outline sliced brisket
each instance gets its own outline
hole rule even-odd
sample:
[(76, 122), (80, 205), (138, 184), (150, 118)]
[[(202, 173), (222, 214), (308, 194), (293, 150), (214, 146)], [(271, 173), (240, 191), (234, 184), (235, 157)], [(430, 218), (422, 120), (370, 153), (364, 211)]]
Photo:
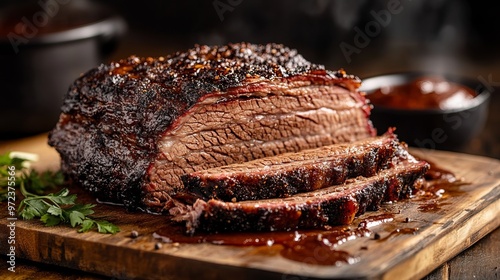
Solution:
[(61, 156), (62, 170), (72, 181), (90, 191), (103, 201), (123, 203), (130, 207), (156, 212), (169, 209), (173, 204), (172, 196), (182, 189), (181, 175), (210, 168), (339, 143), (350, 142), (374, 136), (375, 132), (369, 119), (370, 106), (358, 89), (361, 80), (342, 71), (330, 71), (307, 61), (295, 51), (278, 44), (256, 45), (242, 43), (223, 46), (200, 46), (165, 57), (153, 58), (134, 57), (100, 66), (88, 72), (74, 82), (66, 96), (58, 124), (49, 136), (49, 144), (55, 147)]
[(184, 208), (172, 208), (171, 212), (177, 221), (186, 221), (188, 233), (192, 233), (196, 230), (210, 232), (251, 231), (287, 231), (297, 229), (321, 228), (328, 225), (339, 225), (351, 223), (354, 218), (368, 210), (376, 210), (384, 201), (395, 201), (409, 196), (416, 181), (423, 176), (430, 166), (425, 162), (406, 161), (388, 169), (384, 170), (369, 178), (361, 177), (349, 180), (342, 184), (314, 191), (294, 195), (288, 198), (235, 202), (228, 202), (212, 199), (208, 201), (198, 200), (192, 207)]
[(285, 197), (298, 193), (310, 191), (343, 183), (346, 179), (360, 176), (369, 177), (374, 175), (380, 170), (392, 166), (394, 162), (398, 162), (407, 157), (408, 153), (391, 131), (382, 136), (370, 138), (349, 143), (329, 145), (314, 149), (310, 149), (295, 153), (287, 153), (276, 156), (268, 157), (239, 164), (233, 164), (195, 172), (181, 176), (185, 188), (183, 192), (189, 192), (205, 200), (212, 198), (227, 201), (238, 201)]

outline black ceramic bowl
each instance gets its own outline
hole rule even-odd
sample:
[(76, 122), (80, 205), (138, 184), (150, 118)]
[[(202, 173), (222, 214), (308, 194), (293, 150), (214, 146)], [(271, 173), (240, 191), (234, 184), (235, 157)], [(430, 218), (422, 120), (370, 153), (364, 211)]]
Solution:
[(92, 1), (45, 1), (30, 0), (16, 2), (0, 9), (0, 120), (0, 139), (14, 138), (48, 131), (53, 128), (58, 119), (64, 97), (71, 83), (83, 73), (100, 64), (115, 48), (117, 41), (125, 31), (126, 25), (124, 20), (107, 7)]
[[(390, 127), (395, 127), (397, 136), (403, 141), (414, 147), (443, 150), (458, 151), (470, 142), (483, 129), (488, 113), (488, 105), (490, 94), (485, 86), (479, 80), (443, 75), (446, 80), (466, 86), (475, 91), (477, 96), (458, 109), (402, 109), (387, 107), (379, 105), (374, 105), (371, 116), (371, 120), (380, 134)], [(383, 86), (392, 86), (406, 84), (417, 78), (432, 75), (432, 73), (412, 72), (388, 74), (365, 78), (364, 79), (360, 90), (366, 92), (368, 100), (371, 93)]]

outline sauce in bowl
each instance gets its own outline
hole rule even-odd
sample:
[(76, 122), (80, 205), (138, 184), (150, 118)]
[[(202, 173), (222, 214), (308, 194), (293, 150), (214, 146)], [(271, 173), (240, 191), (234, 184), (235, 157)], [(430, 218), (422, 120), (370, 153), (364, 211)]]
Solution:
[(455, 109), (465, 107), (477, 95), (472, 89), (466, 86), (451, 82), (439, 76), (427, 76), (418, 78), (408, 83), (400, 85), (382, 87), (367, 96), (373, 104), (387, 107), (403, 109), (415, 109), (419, 110), (426, 109)]

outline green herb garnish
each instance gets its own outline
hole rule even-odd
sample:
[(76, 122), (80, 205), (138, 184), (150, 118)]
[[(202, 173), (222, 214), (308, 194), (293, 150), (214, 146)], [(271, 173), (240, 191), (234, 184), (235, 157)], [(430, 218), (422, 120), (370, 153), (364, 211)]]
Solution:
[(79, 232), (86, 232), (94, 228), (101, 233), (109, 233), (113, 234), (121, 231), (116, 225), (104, 220), (95, 220), (90, 215), (94, 214), (94, 210), (95, 204), (76, 204), (77, 194), (70, 194), (68, 189), (64, 188), (55, 193), (45, 194), (47, 190), (54, 189), (64, 184), (64, 178), (61, 172), (47, 171), (40, 173), (29, 168), (29, 161), (36, 160), (36, 156), (30, 154), (13, 152), (0, 155), (0, 199), (5, 200), (7, 197), (9, 182), (9, 171), (15, 167), (16, 173), (16, 184), (24, 198), (21, 202), (17, 210), (19, 216), (27, 220), (38, 218), (47, 226), (52, 226), (60, 224), (67, 224), (73, 227), (80, 227)]

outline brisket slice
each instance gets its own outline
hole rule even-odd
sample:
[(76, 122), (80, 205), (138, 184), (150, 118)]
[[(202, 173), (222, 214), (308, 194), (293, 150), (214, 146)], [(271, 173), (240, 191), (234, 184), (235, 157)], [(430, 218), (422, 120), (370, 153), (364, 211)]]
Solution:
[(181, 176), (185, 188), (183, 192), (191, 193), (205, 200), (212, 198), (227, 201), (238, 201), (285, 197), (298, 193), (310, 191), (343, 183), (346, 179), (360, 176), (369, 177), (375, 175), (378, 171), (392, 166), (394, 162), (398, 162), (409, 156), (406, 150), (400, 143), (395, 135), (390, 131), (382, 136), (370, 138), (349, 143), (329, 145), (314, 149), (310, 149), (295, 153), (287, 153), (276, 156), (259, 159), (239, 164), (228, 165), (195, 172)]
[(425, 174), (430, 166), (425, 162), (407, 161), (382, 171), (371, 177), (360, 177), (348, 180), (343, 184), (313, 191), (294, 195), (290, 197), (264, 200), (233, 202), (228, 202), (212, 199), (208, 201), (197, 200), (195, 204), (184, 209), (177, 207), (171, 209), (171, 213), (175, 215), (174, 219), (178, 221), (186, 221), (188, 233), (196, 231), (217, 232), (244, 231), (287, 231), (297, 229), (304, 229), (321, 228), (327, 226), (350, 224), (354, 218), (368, 210), (376, 210), (382, 202), (393, 201), (408, 197), (412, 192), (415, 182)]
[(376, 135), (369, 118), (370, 106), (358, 89), (361, 80), (342, 71), (330, 71), (307, 61), (295, 51), (278, 44), (257, 45), (241, 43), (224, 46), (197, 46), (189, 50), (158, 58), (131, 57), (120, 61), (101, 65), (78, 78), (66, 94), (59, 121), (49, 136), (49, 144), (57, 149), (61, 157), (61, 169), (70, 180), (91, 192), (100, 200), (121, 203), (131, 207), (153, 212), (161, 212), (170, 208), (174, 204), (171, 196), (183, 189), (180, 175), (210, 168), (339, 143), (350, 142)]

